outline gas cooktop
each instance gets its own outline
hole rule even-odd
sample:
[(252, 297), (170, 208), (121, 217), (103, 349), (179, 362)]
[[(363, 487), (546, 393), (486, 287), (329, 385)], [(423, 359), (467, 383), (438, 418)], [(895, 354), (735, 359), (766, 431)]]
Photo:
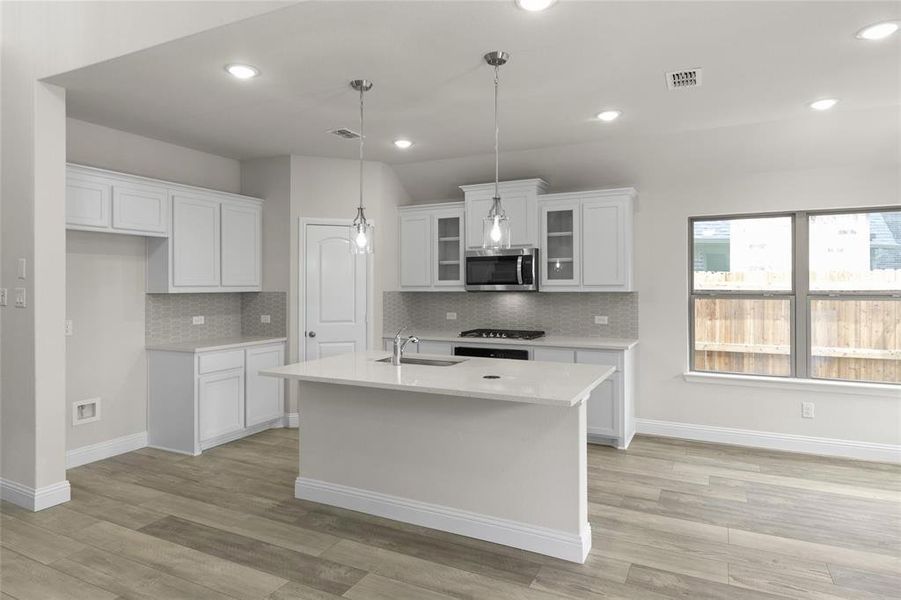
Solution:
[(460, 337), (496, 338), (501, 339), (528, 340), (536, 339), (544, 336), (545, 332), (536, 330), (516, 330), (494, 329), (474, 329), (461, 332)]

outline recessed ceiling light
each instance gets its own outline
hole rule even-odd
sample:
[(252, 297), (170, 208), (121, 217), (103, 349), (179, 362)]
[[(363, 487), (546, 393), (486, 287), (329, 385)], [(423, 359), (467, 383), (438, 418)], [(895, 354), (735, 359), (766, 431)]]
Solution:
[(229, 64), (225, 66), (225, 70), (234, 77), (241, 80), (251, 79), (259, 75), (259, 70), (251, 65), (241, 64)]
[(821, 99), (810, 103), (809, 106), (811, 109), (819, 111), (825, 111), (830, 109), (834, 107), (838, 102), (838, 100), (833, 98), (828, 98), (824, 99)]
[(557, 0), (515, 0), (517, 6), (524, 10), (532, 12), (537, 12), (545, 10), (554, 4)]
[(598, 119), (605, 122), (610, 122), (615, 120), (621, 115), (621, 111), (617, 110), (606, 110), (599, 113), (597, 116)]
[(880, 40), (888, 37), (898, 31), (899, 27), (899, 23), (890, 21), (888, 22), (882, 22), (868, 26), (858, 32), (856, 36), (857, 38), (870, 41)]
[(393, 142), (395, 146), (400, 149), (406, 149), (410, 148), (413, 144), (413, 142), (409, 140), (405, 139), (398, 139)]

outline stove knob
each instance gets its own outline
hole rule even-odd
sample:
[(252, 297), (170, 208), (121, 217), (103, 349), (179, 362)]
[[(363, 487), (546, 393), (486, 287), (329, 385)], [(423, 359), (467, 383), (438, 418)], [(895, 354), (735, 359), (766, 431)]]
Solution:
[(500, 337), (505, 338), (507, 338), (508, 337), (506, 333), (502, 333), (501, 335), (500, 333)]

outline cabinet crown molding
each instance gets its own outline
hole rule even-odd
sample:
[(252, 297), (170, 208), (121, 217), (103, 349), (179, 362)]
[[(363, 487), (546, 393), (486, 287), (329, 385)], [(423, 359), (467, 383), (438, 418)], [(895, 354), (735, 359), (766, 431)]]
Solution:
[(127, 182), (141, 182), (152, 185), (165, 187), (170, 191), (178, 191), (190, 193), (200, 193), (207, 194), (212, 193), (227, 198), (231, 198), (245, 202), (263, 203), (263, 199), (225, 191), (163, 180), (90, 166), (66, 162), (67, 173), (76, 174), (91, 174), (101, 176), (105, 178)]
[[(522, 189), (537, 190), (537, 194), (543, 194), (547, 189), (549, 184), (544, 180), (540, 178), (532, 178), (528, 179), (503, 181), (498, 184), (501, 190), (518, 190)], [(465, 193), (493, 190), (495, 184), (491, 182), (489, 183), (463, 185), (458, 187)]]

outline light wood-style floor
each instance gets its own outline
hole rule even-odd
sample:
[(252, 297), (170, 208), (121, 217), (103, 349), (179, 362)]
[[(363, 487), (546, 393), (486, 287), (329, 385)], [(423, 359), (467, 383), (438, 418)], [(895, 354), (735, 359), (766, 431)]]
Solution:
[(3, 600), (209, 599), (410, 600), (485, 599), (491, 600), (632, 599), (874, 599), (901, 598), (901, 467), (652, 438), (637, 438), (628, 452), (590, 446), (590, 511), (594, 547), (585, 566), (293, 499), (297, 459), (297, 430), (272, 430), (208, 451), (194, 458), (145, 449), (68, 471), (74, 497), (70, 503), (33, 514), (4, 503), (0, 517), (0, 588)]

